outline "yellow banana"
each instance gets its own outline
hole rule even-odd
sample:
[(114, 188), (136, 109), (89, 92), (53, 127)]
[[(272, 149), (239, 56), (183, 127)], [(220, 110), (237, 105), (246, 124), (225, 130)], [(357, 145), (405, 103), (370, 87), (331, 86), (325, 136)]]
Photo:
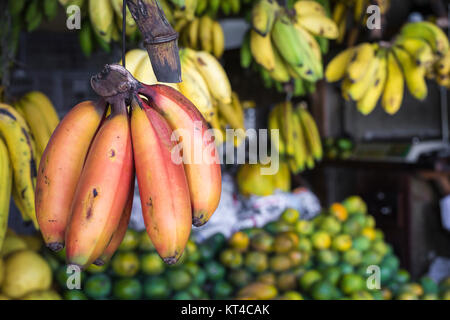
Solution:
[(386, 84), (383, 95), (382, 100), (382, 106), (385, 111), (389, 114), (395, 114), (400, 108), (402, 103), (404, 92), (404, 79), (402, 71), (393, 53), (389, 51), (387, 59), (387, 75)]
[(10, 160), (8, 150), (3, 140), (0, 137), (0, 250), (2, 247), (4, 238), (7, 230), (10, 205), (11, 192), (12, 184), (12, 169)]
[(271, 140), (271, 143), (274, 144), (275, 148), (280, 155), (286, 154), (285, 153), (286, 149), (285, 145), (285, 141), (283, 140), (282, 133), (282, 125), (279, 120), (281, 119), (278, 113), (282, 110), (281, 109), (280, 105), (276, 105), (271, 111), (269, 115), (268, 121), (268, 125), (269, 133), (270, 135), (272, 130), (278, 130), (279, 135), (279, 139), (275, 140)]
[(199, 18), (195, 18), (189, 25), (187, 31), (188, 36), (190, 45), (190, 47), (194, 49), (198, 49), (199, 43), (198, 44), (199, 36), (199, 32), (200, 20)]
[(348, 64), (349, 64), (353, 55), (354, 51), (353, 47), (345, 50), (340, 53), (329, 62), (326, 68), (325, 75), (327, 82), (335, 82), (341, 80), (345, 75), (347, 71)]
[(326, 16), (326, 11), (324, 7), (319, 3), (315, 1), (297, 1), (294, 5), (294, 9), (295, 11), (297, 16), (318, 15)]
[(270, 35), (262, 36), (252, 29), (250, 32), (250, 48), (253, 56), (256, 62), (263, 66), (264, 68), (270, 72), (274, 70), (276, 64), (275, 57), (274, 49), (272, 43)]
[(431, 47), (425, 40), (421, 39), (411, 38), (407, 38), (403, 37), (396, 41), (395, 45), (403, 49), (409, 53), (415, 60), (417, 64), (427, 67), (433, 64), (435, 57), (433, 51)]
[(225, 47), (225, 39), (223, 30), (219, 22), (215, 21), (214, 21), (212, 25), (212, 31), (213, 35), (212, 48), (213, 46), (212, 53), (213, 53), (215, 57), (220, 58), (223, 54)]
[(300, 119), (297, 113), (294, 113), (290, 120), (292, 124), (292, 136), (294, 147), (294, 152), (295, 168), (292, 168), (293, 173), (299, 173), (305, 169), (307, 154), (307, 148), (305, 139), (303, 131), (301, 126)]
[(37, 107), (43, 116), (46, 122), (47, 126), (51, 134), (55, 130), (60, 120), (58, 115), (54, 106), (50, 100), (46, 95), (41, 92), (37, 91), (31, 91), (24, 95), (23, 100), (27, 100), (37, 105)]
[(260, 36), (267, 36), (270, 32), (274, 23), (279, 6), (278, 7), (277, 1), (271, 0), (259, 0), (253, 7), (252, 11), (251, 22), (253, 30), (257, 32)]
[(200, 27), (199, 32), (200, 42), (202, 50), (204, 50), (208, 52), (212, 52), (213, 46), (213, 25), (214, 21), (207, 15), (205, 15), (200, 18)]
[(13, 181), (13, 186), (11, 192), (12, 197), (15, 204), (21, 215), (23, 221), (26, 222), (31, 221), (31, 219), (28, 215), (24, 205), (22, 202), (21, 198), (18, 193), (14, 183)]
[[(125, 56), (125, 60), (126, 64), (125, 63), (126, 68), (132, 75), (136, 76), (139, 67), (144, 58), (147, 57), (147, 53), (145, 50), (139, 49), (134, 49), (129, 51), (128, 51)], [(120, 64), (122, 64), (122, 61), (120, 61)]]
[(358, 101), (364, 96), (371, 86), (380, 66), (380, 58), (376, 57), (370, 61), (363, 78), (355, 82), (350, 84), (347, 89), (348, 96), (354, 101)]
[(89, 14), (92, 25), (94, 30), (101, 39), (108, 43), (111, 41), (113, 29), (115, 25), (114, 22), (114, 12), (110, 0), (89, 0)]
[(374, 46), (370, 43), (363, 43), (356, 47), (351, 58), (351, 60), (347, 68), (347, 74), (351, 82), (355, 82), (363, 78), (363, 77), (367, 72), (368, 67), (373, 59), (375, 54)]
[(442, 76), (448, 75), (450, 72), (450, 50), (449, 50), (446, 55), (438, 60), (435, 66), (435, 68), (438, 74)]
[(326, 16), (317, 14), (309, 14), (311, 15), (299, 16), (297, 17), (296, 24), (300, 25), (314, 35), (324, 37), (330, 39), (337, 39), (339, 35), (339, 31), (338, 27), (334, 21)]
[(321, 139), (317, 125), (314, 119), (304, 105), (297, 108), (297, 113), (301, 123), (306, 142), (308, 146), (310, 152), (308, 153), (314, 158), (312, 159), (321, 160), (323, 156), (323, 151)]
[(286, 142), (286, 151), (287, 155), (294, 156), (295, 154), (296, 145), (294, 141), (294, 124), (292, 120), (294, 116), (292, 103), (289, 101), (287, 101), (282, 103), (280, 107), (281, 109), (279, 115), (279, 119), (282, 131), (282, 134)]
[(426, 71), (425, 67), (417, 65), (413, 57), (409, 53), (402, 49), (398, 47), (394, 46), (393, 49), (395, 55), (400, 65), (404, 75), (408, 89), (415, 98), (419, 100), (424, 100), (428, 94), (428, 90), (425, 78)]

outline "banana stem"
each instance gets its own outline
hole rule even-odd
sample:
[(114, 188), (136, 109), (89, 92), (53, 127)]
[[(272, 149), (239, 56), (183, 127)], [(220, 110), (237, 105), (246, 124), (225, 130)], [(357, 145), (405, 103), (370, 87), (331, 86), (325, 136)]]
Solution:
[(181, 82), (181, 69), (177, 41), (178, 35), (167, 20), (163, 11), (156, 0), (126, 0), (131, 13), (139, 29), (143, 36), (144, 41), (144, 45), (147, 50), (157, 80), (161, 82), (176, 83)]

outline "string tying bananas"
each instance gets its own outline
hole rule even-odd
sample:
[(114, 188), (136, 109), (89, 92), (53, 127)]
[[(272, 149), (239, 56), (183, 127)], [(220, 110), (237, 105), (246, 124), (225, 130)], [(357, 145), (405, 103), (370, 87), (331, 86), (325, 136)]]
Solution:
[(431, 79), (435, 78), (439, 85), (447, 86), (449, 74), (449, 40), (443, 31), (435, 25), (429, 22), (406, 23), (392, 43), (362, 43), (355, 47), (348, 48), (339, 54), (328, 64), (325, 74), (327, 81), (334, 82), (342, 80), (341, 89), (343, 97), (349, 101), (355, 101), (358, 109), (362, 114), (367, 115), (373, 111), (380, 99), (382, 108), (389, 114), (396, 114), (402, 105), (405, 84), (412, 96), (421, 101), (427, 98), (428, 92), (426, 77)]
[(323, 154), (322, 143), (318, 129), (314, 119), (309, 112), (305, 103), (301, 103), (294, 107), (290, 101), (277, 104), (271, 111), (269, 117), (268, 128), (270, 131), (275, 130), (279, 130), (279, 139), (272, 139), (271, 141), (280, 156), (286, 160), (292, 173), (297, 174), (307, 169), (313, 169), (315, 165), (315, 161), (321, 161)]
[(314, 91), (314, 83), (323, 78), (322, 54), (328, 49), (324, 42), (319, 43), (320, 39), (337, 39), (339, 32), (337, 26), (327, 15), (327, 9), (317, 1), (298, 1), (294, 3), (292, 10), (280, 7), (276, 1), (266, 0), (260, 0), (253, 6), (251, 18), (251, 29), (245, 37), (241, 50), (241, 65), (245, 68), (249, 68), (254, 60), (266, 86), (271, 87), (274, 83), (279, 91), (286, 91), (288, 87), (282, 84), (292, 83), (290, 91), (297, 96)]
[[(226, 129), (241, 129), (245, 132), (244, 119), (244, 113), (242, 105), (237, 94), (232, 92), (231, 85), (227, 75), (225, 71), (217, 59), (212, 55), (204, 51), (197, 51), (186, 48), (180, 50), (180, 58), (182, 74), (182, 82), (178, 84), (167, 84), (178, 90), (192, 102), (211, 126), (216, 130), (216, 143), (219, 145), (226, 141)], [(158, 83), (151, 67), (151, 63), (145, 50), (137, 49), (128, 51), (125, 57), (127, 70), (140, 81), (149, 85)], [(243, 136), (239, 135), (235, 140), (237, 147), (243, 140)], [(237, 130), (238, 134), (243, 131)]]

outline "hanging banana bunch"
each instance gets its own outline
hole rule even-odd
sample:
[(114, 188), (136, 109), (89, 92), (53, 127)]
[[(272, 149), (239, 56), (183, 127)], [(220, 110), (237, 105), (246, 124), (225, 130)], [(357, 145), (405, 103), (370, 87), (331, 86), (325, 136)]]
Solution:
[(450, 60), (449, 55), (449, 41), (446, 34), (438, 27), (430, 22), (423, 21), (404, 25), (397, 37), (390, 43), (362, 43), (354, 47), (349, 48), (338, 54), (327, 66), (325, 76), (328, 82), (334, 82), (342, 80), (341, 88), (343, 97), (347, 100), (356, 102), (357, 108), (363, 115), (368, 115), (374, 110), (379, 100), (385, 112), (392, 115), (398, 112), (402, 104), (405, 84), (412, 96), (421, 101), (425, 100), (428, 94), (426, 78), (435, 79), (437, 83), (443, 86), (448, 86), (449, 82)]
[(257, 69), (260, 73), (266, 87), (274, 86), (280, 91), (286, 91), (286, 84), (290, 83), (292, 95), (299, 96), (315, 91), (315, 83), (323, 77), (322, 55), (327, 49), (325, 44), (320, 44), (318, 39), (336, 39), (339, 34), (337, 26), (327, 15), (327, 9), (317, 1), (298, 1), (293, 4), (293, 11), (280, 7), (276, 1), (266, 0), (259, 0), (253, 6), (251, 18), (251, 29), (245, 37), (241, 50), (241, 66), (248, 69), (254, 60)]
[(294, 107), (290, 101), (286, 101), (278, 104), (272, 109), (269, 116), (268, 125), (269, 131), (275, 130), (279, 130), (279, 139), (272, 139), (271, 142), (281, 157), (286, 159), (290, 169), (293, 174), (297, 174), (307, 169), (313, 169), (315, 166), (315, 161), (320, 161), (323, 156), (323, 152), (320, 134), (314, 119), (309, 112), (305, 103), (301, 103)]

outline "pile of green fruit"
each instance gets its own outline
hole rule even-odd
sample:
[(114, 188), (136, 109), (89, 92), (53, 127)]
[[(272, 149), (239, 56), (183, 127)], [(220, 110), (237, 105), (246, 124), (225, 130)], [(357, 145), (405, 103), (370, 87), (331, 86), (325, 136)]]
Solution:
[[(227, 247), (222, 250), (218, 258), (227, 268), (227, 278), (233, 286), (233, 296), (242, 299), (312, 299), (316, 300), (345, 299), (383, 300), (388, 299), (448, 299), (450, 294), (449, 285), (450, 279), (444, 280), (439, 286), (430, 278), (424, 277), (418, 282), (411, 282), (409, 272), (399, 268), (399, 261), (390, 245), (385, 242), (382, 231), (375, 228), (375, 219), (367, 213), (367, 207), (360, 197), (347, 198), (342, 204), (337, 203), (311, 221), (300, 220), (298, 211), (287, 209), (277, 221), (269, 223), (262, 229), (243, 230), (234, 234), (229, 241)], [(369, 289), (366, 282), (372, 274), (367, 268), (374, 265), (380, 267), (381, 289)]]
[(124, 239), (118, 250), (109, 263), (99, 267), (92, 265), (81, 273), (81, 290), (69, 290), (66, 285), (68, 277), (64, 250), (50, 257), (52, 261), (51, 265), (55, 268), (56, 278), (64, 298), (69, 300), (104, 299), (134, 300), (139, 299), (210, 299), (208, 291), (212, 291), (214, 297), (225, 297), (231, 294), (230, 287), (221, 281), (225, 274), (225, 268), (213, 259), (219, 247), (226, 241), (222, 235), (216, 235), (208, 241), (208, 245), (198, 245), (190, 240), (187, 245), (184, 253), (179, 262), (171, 266), (165, 264), (157, 253), (145, 231), (138, 232), (129, 228)]
[(332, 160), (337, 159), (342, 159), (344, 160), (349, 158), (353, 153), (354, 147), (354, 143), (350, 139), (346, 138), (335, 138), (329, 137), (324, 140), (323, 146), (324, 145), (326, 159), (327, 158)]

